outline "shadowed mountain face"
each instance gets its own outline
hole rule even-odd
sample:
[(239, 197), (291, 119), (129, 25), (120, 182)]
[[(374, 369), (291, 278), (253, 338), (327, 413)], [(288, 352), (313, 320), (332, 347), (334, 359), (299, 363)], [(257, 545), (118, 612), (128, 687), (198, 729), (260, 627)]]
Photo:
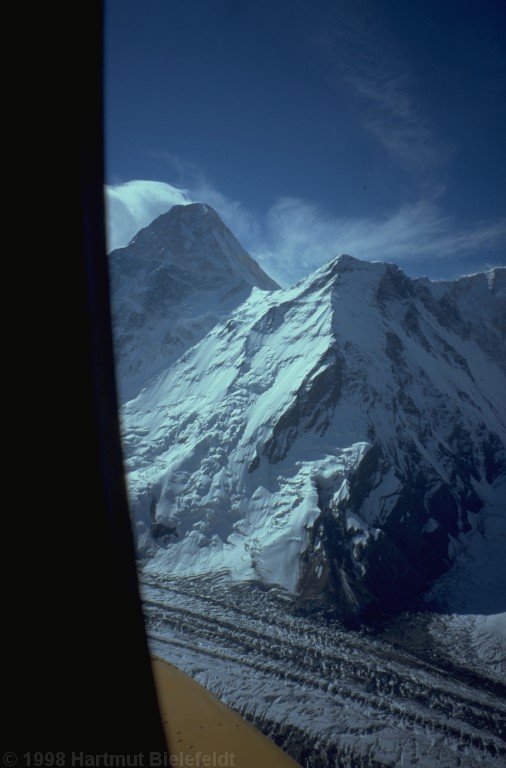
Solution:
[[(506, 514), (504, 494), (506, 417), (503, 392), (506, 384), (506, 270), (500, 269), (448, 283), (412, 280), (392, 264), (363, 262), (345, 255), (332, 261), (289, 290), (268, 290), (275, 287), (247, 256), (230, 260), (223, 242), (208, 255), (221, 225), (215, 213), (209, 228), (203, 205), (199, 210), (203, 231), (185, 239), (185, 225), (161, 217), (113, 257), (131, 265), (137, 277), (120, 279), (117, 319), (119, 326), (119, 373), (132, 381), (130, 369), (122, 368), (122, 354), (133, 349), (122, 324), (132, 306), (129, 292), (137, 279), (144, 292), (144, 274), (157, 286), (157, 256), (165, 241), (165, 222), (170, 222), (170, 270), (149, 309), (170, 326), (173, 301), (185, 307), (185, 319), (202, 309), (188, 299), (196, 283), (185, 284), (184, 269), (195, 248), (199, 297), (239, 280), (237, 308), (213, 318), (209, 333), (178, 356), (175, 346), (159, 364), (164, 370), (122, 412), (130, 494), (139, 550), (149, 561), (148, 570), (179, 575), (225, 572), (234, 580), (263, 580), (304, 596), (324, 596), (347, 612), (399, 608), (451, 568), (456, 555), (489, 503)], [(173, 215), (183, 218), (184, 208)]]
[(110, 264), (116, 359), (121, 402), (136, 396), (143, 386), (207, 333), (219, 319), (225, 317), (248, 297), (253, 286), (266, 290), (279, 288), (246, 252), (210, 206), (196, 204), (175, 206), (138, 233), (127, 247), (115, 250), (109, 255)]

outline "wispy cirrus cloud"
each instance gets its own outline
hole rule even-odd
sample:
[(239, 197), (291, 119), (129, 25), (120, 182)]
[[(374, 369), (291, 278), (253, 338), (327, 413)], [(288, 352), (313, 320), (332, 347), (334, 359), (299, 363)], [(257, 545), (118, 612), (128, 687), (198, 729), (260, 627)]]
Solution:
[(336, 87), (347, 87), (355, 96), (355, 102), (360, 122), (379, 142), (388, 153), (392, 161), (405, 169), (417, 173), (426, 172), (442, 161), (449, 148), (442, 146), (431, 120), (427, 115), (417, 95), (416, 80), (409, 67), (386, 32), (372, 17), (370, 13), (360, 12), (358, 5), (352, 13), (348, 4), (337, 3), (325, 18), (325, 22), (314, 32), (313, 43), (325, 61), (328, 80)]
[(444, 214), (435, 199), (420, 199), (417, 203), (403, 205), (391, 214), (383, 216), (337, 217), (329, 214), (310, 201), (288, 197), (276, 201), (262, 218), (256, 218), (238, 202), (230, 200), (202, 178), (199, 190), (178, 188), (164, 182), (134, 181), (106, 188), (110, 248), (126, 245), (134, 234), (158, 215), (176, 204), (203, 201), (213, 206), (244, 246), (271, 276), (283, 285), (290, 285), (333, 257), (345, 253), (367, 260), (392, 261), (416, 274), (427, 274), (432, 277), (451, 276), (473, 269), (482, 269), (494, 264), (506, 264), (506, 219), (478, 222), (460, 227), (455, 220)]
[(348, 81), (367, 103), (367, 111), (364, 121), (367, 127), (389, 153), (393, 159), (404, 167), (417, 171), (430, 169), (442, 156), (442, 149), (436, 145), (435, 137), (430, 122), (415, 105), (409, 89), (409, 76), (396, 72), (375, 72), (372, 68), (370, 72), (348, 77)]
[(454, 274), (464, 271), (469, 260), (474, 258), (477, 268), (483, 268), (492, 258), (488, 251), (494, 252), (495, 263), (504, 263), (506, 259), (506, 219), (480, 222), (466, 227), (459, 227), (454, 220), (442, 213), (436, 202), (423, 199), (413, 204), (402, 205), (392, 214), (382, 217), (338, 217), (327, 215), (312, 202), (286, 197), (274, 204), (269, 211), (266, 226), (265, 250), (259, 249), (255, 255), (278, 282), (286, 285), (312, 271), (329, 259), (342, 253), (348, 253), (364, 260), (394, 262), (412, 272), (437, 277), (448, 270)]

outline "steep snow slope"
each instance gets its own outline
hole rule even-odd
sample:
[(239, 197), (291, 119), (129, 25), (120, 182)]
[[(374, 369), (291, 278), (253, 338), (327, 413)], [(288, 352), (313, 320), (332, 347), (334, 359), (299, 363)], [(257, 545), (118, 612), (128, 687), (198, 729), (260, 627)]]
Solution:
[(127, 247), (114, 250), (109, 257), (111, 277), (115, 348), (120, 396), (123, 402), (135, 396), (148, 381), (163, 370), (184, 351), (203, 337), (219, 319), (227, 315), (247, 298), (253, 285), (267, 291), (278, 287), (246, 252), (210, 206), (197, 203), (175, 206), (138, 233)]
[(310, 596), (323, 593), (348, 610), (400, 604), (448, 569), (491, 487), (506, 470), (506, 434), (505, 269), (448, 283), (409, 279), (394, 265), (362, 262), (345, 255), (332, 261), (289, 290), (268, 293), (254, 288), (242, 305), (124, 408), (122, 413), (131, 499), (140, 551), (151, 558), (148, 570), (185, 575), (226, 570), (235, 579), (261, 579)]

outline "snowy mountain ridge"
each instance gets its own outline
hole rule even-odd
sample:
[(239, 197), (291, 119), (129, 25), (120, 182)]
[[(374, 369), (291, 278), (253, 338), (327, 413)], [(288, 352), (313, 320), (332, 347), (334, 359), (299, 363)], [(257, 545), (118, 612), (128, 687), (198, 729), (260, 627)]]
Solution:
[[(506, 382), (506, 270), (500, 269), (444, 283), (410, 279), (394, 265), (339, 256), (288, 290), (281, 290), (247, 259), (238, 259), (234, 241), (217, 237), (218, 224), (206, 230), (205, 207), (200, 208), (202, 235), (186, 237), (185, 224), (178, 224), (179, 252), (174, 247), (174, 223), (169, 216), (172, 264), (155, 287), (159, 294), (158, 317), (176, 316), (175, 329), (185, 327), (203, 294), (209, 290), (222, 315), (215, 311), (209, 324), (199, 321), (199, 331), (165, 345), (163, 365), (138, 363), (140, 372), (150, 369), (151, 381), (122, 411), (128, 481), (139, 549), (149, 559), (148, 570), (175, 575), (227, 572), (232, 579), (264, 581), (307, 596), (322, 595), (351, 611), (404, 602), (448, 570), (487, 498), (499, 494), (506, 467), (506, 417), (503, 394)], [(116, 322), (120, 329), (119, 372), (130, 385), (139, 382), (134, 362), (144, 353), (128, 337), (135, 316), (128, 277), (119, 281)], [(140, 257), (149, 263), (142, 275), (157, 275), (155, 255), (162, 252), (167, 219), (159, 218), (120, 253), (123, 267)], [(196, 241), (200, 283), (180, 300), (186, 258), (193, 254)], [(227, 304), (223, 285), (235, 284), (237, 301)], [(210, 251), (223, 261), (217, 274)], [(153, 356), (161, 342), (154, 332)], [(233, 264), (222, 256), (229, 246)], [(140, 278), (137, 263), (131, 273)]]

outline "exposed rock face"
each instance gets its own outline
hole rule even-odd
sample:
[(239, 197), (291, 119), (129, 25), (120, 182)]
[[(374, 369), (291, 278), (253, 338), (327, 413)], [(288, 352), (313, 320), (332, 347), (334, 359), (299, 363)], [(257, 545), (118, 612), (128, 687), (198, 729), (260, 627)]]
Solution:
[[(342, 255), (290, 289), (271, 292), (251, 288), (239, 307), (214, 325), (206, 337), (183, 354), (122, 411), (130, 490), (140, 552), (150, 557), (149, 569), (185, 575), (227, 570), (234, 579), (260, 579), (306, 595), (324, 595), (348, 612), (398, 607), (451, 567), (458, 543), (470, 528), (490, 488), (506, 471), (506, 355), (504, 333), (506, 326), (506, 270), (500, 269), (448, 283), (412, 280), (394, 265), (364, 262)], [(150, 509), (157, 525), (169, 526), (176, 534), (153, 539)], [(207, 279), (223, 281), (209, 261)], [(168, 300), (164, 289), (159, 288), (160, 313)], [(257, 274), (262, 289), (274, 287)]]

